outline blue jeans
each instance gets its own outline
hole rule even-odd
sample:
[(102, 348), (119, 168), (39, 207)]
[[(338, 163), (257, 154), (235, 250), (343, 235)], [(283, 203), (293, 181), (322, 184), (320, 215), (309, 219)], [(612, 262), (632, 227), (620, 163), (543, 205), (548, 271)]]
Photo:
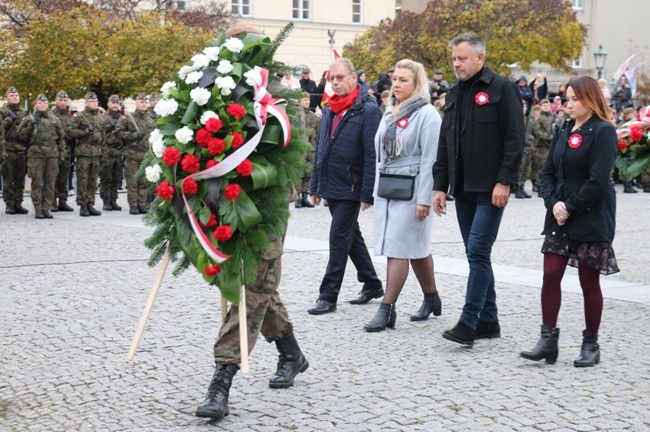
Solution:
[(460, 193), (455, 196), (455, 205), (459, 226), (464, 243), (470, 270), (467, 284), (465, 305), (459, 321), (475, 329), (478, 321), (494, 322), (498, 321), (494, 275), (491, 264), (491, 250), (497, 236), (504, 209), (492, 206), (492, 193)]

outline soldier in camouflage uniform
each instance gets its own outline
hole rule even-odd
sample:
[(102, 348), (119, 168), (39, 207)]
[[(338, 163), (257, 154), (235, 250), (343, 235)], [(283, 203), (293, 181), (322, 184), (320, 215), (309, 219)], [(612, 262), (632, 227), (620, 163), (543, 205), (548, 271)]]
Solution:
[(156, 105), (159, 100), (159, 94), (157, 93), (152, 93), (149, 97), (149, 105), (148, 112), (150, 117), (155, 121), (157, 120), (158, 116), (155, 112), (154, 109)]
[[(246, 292), (247, 330), (249, 354), (252, 350), (260, 332), (268, 342), (275, 342), (279, 355), (276, 372), (269, 382), (270, 388), (286, 388), (292, 386), (297, 374), (306, 371), (309, 365), (298, 344), (293, 332), (293, 325), (289, 319), (287, 311), (279, 296), (278, 290), (281, 274), (281, 257), (283, 250), (284, 233), (275, 236), (269, 235), (270, 246), (263, 254), (256, 273), (257, 277), (254, 282), (245, 286)], [(205, 399), (197, 408), (195, 416), (211, 418), (219, 422), (229, 411), (228, 404), (229, 392), (234, 376), (239, 369), (241, 359), (239, 329), (239, 308), (232, 305), (220, 330), (218, 338), (214, 346), (214, 353), (216, 365)], [(243, 32), (260, 33), (256, 28), (241, 22), (234, 25), (227, 33), (232, 36), (236, 36)], [(286, 202), (276, 204), (287, 206)]]
[(100, 178), (100, 196), (103, 201), (103, 210), (110, 211), (115, 210), (119, 211), (123, 209), (117, 204), (118, 194), (118, 188), (122, 179), (123, 157), (122, 150), (124, 145), (122, 139), (117, 135), (116, 130), (117, 125), (125, 116), (121, 114), (121, 106), (119, 97), (116, 95), (111, 95), (108, 100), (108, 110), (102, 114), (105, 123), (106, 137), (106, 143), (102, 160)]
[(313, 160), (315, 150), (318, 137), (318, 131), (320, 124), (320, 118), (309, 109), (310, 97), (310, 93), (304, 92), (297, 108), (295, 127), (300, 128), (301, 132), (301, 139), (312, 144), (314, 151), (310, 152), (306, 155), (306, 160), (305, 171), (300, 182), (296, 187), (298, 196), (294, 204), (296, 208), (313, 208), (314, 206), (309, 200), (309, 193)]
[(27, 113), (24, 109), (20, 108), (20, 97), (16, 88), (12, 86), (6, 91), (6, 104), (0, 108), (0, 117), (4, 131), (4, 147), (3, 154), (4, 164), (2, 165), (3, 185), (3, 199), (6, 205), (6, 213), (11, 215), (18, 214), (27, 214), (28, 210), (22, 207), (23, 196), (25, 185), (25, 180), (27, 168), (27, 155), (26, 142), (21, 141), (17, 134), (18, 127)]
[[(55, 194), (53, 203), (50, 211), (54, 212), (61, 211), (71, 212), (74, 209), (67, 204), (68, 192), (68, 181), (71, 170), (71, 161), (73, 145), (74, 141), (65, 136), (66, 147), (63, 159), (59, 158), (59, 170), (55, 184)], [(68, 122), (72, 115), (72, 111), (69, 108), (69, 98), (67, 93), (62, 90), (57, 93), (55, 101), (55, 105), (51, 109), (51, 113), (57, 117), (66, 132)]]
[(18, 130), (19, 138), (28, 142), (27, 159), (27, 169), (31, 182), (31, 198), (34, 206), (36, 219), (53, 218), (50, 212), (55, 192), (55, 183), (59, 169), (59, 161), (64, 159), (65, 152), (64, 129), (58, 118), (48, 110), (48, 98), (41, 93), (36, 100), (34, 113), (25, 117), (20, 124)]
[(76, 202), (80, 207), (80, 216), (84, 217), (91, 216), (100, 216), (101, 212), (94, 208), (96, 190), (100, 166), (100, 158), (102, 154), (105, 140), (104, 122), (99, 111), (97, 95), (93, 92), (88, 92), (85, 96), (85, 107), (83, 111), (73, 115), (68, 124), (67, 135), (71, 138), (77, 140), (74, 154), (76, 160), (77, 193)]
[(547, 99), (543, 99), (540, 103), (540, 114), (538, 118), (534, 120), (531, 126), (531, 133), (534, 144), (534, 150), (532, 158), (530, 177), (533, 184), (533, 192), (539, 192), (540, 173), (545, 162), (549, 151), (551, 142), (553, 135), (553, 118), (551, 110), (551, 102)]
[(117, 125), (114, 133), (124, 141), (124, 163), (127, 188), (127, 198), (130, 209), (129, 213), (135, 215), (147, 213), (147, 186), (144, 176), (138, 177), (137, 172), (149, 147), (148, 141), (150, 133), (156, 128), (156, 123), (148, 114), (149, 103), (145, 94), (141, 93), (136, 97), (136, 109), (134, 113), (127, 113), (125, 117), (120, 120)]

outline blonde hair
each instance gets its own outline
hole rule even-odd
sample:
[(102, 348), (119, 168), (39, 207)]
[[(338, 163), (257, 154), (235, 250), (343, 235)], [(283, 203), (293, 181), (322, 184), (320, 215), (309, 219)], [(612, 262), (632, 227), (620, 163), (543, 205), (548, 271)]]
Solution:
[[(395, 64), (395, 69), (403, 69), (410, 70), (413, 74), (415, 88), (413, 93), (409, 99), (423, 99), (429, 102), (430, 100), (429, 87), (429, 83), (424, 66), (420, 63), (410, 59), (402, 59)], [(396, 117), (403, 102), (392, 106), (391, 109), (391, 113)], [(395, 101), (393, 92), (391, 88), (391, 104)]]

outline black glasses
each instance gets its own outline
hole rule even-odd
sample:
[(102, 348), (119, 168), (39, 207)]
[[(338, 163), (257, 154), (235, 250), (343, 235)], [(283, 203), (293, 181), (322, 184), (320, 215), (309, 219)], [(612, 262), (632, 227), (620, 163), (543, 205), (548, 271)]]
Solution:
[(330, 75), (329, 77), (329, 81), (332, 82), (335, 80), (341, 81), (347, 76), (351, 74), (349, 73), (345, 73), (347, 74)]

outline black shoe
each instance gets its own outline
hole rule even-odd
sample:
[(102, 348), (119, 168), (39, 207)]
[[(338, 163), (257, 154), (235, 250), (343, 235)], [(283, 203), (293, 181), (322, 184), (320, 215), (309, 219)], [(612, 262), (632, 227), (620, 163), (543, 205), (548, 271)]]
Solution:
[(532, 196), (525, 191), (523, 187), (519, 187), (516, 192), (515, 194), (515, 198), (521, 199), (522, 198), (532, 198)]
[(223, 365), (217, 364), (204, 401), (198, 407), (195, 413), (197, 417), (211, 418), (218, 421), (229, 414), (228, 402), (229, 392), (233, 378), (239, 368), (235, 365)]
[(367, 304), (370, 300), (378, 298), (383, 297), (384, 293), (383, 288), (379, 287), (381, 288), (370, 290), (363, 290), (359, 293), (359, 297), (355, 299), (349, 301), (350, 304)]
[(60, 210), (58, 211), (71, 212), (75, 210), (71, 207), (64, 201), (59, 200), (58, 208)]
[(275, 375), (269, 380), (269, 388), (287, 388), (293, 385), (295, 377), (308, 369), (309, 365), (298, 345), (293, 332), (290, 333), (275, 341), (277, 349), (279, 353), (279, 359)]
[(21, 206), (23, 205), (20, 204), (18, 204), (14, 207), (15, 209), (16, 214), (28, 214), (29, 212), (28, 210)]
[(294, 202), (294, 207), (296, 208), (300, 208), (304, 207), (302, 205), (302, 201), (300, 198), (298, 199)]
[(446, 330), (442, 335), (445, 339), (467, 346), (473, 346), (474, 342), (476, 338), (475, 331), (471, 328), (462, 322), (458, 322), (456, 326), (450, 330)]
[(625, 182), (624, 185), (624, 193), (638, 193), (638, 191), (632, 187), (632, 186), (631, 182)]
[(430, 294), (425, 294), (423, 302), (418, 312), (410, 317), (410, 321), (422, 321), (427, 319), (432, 312), (434, 316), (440, 316), (442, 307), (441, 301), (437, 291)]
[(310, 196), (306, 193), (302, 193), (301, 196), (301, 203), (302, 207), (307, 208), (314, 208), (314, 205), (310, 202), (309, 197)]
[(92, 216), (101, 216), (101, 212), (95, 209), (92, 205), (88, 205), (87, 207), (89, 215)]
[(330, 313), (336, 311), (336, 306), (337, 308), (336, 302), (332, 302), (322, 299), (318, 299), (312, 308), (308, 309), (308, 313), (314, 315), (320, 315)]
[(475, 339), (489, 339), (500, 338), (500, 326), (498, 322), (488, 322), (479, 320), (476, 327), (475, 334)]
[(539, 186), (537, 183), (533, 183), (532, 190), (532, 192), (538, 192), (540, 191)]
[(134, 215), (139, 215), (140, 213), (137, 207), (130, 207), (129, 212), (129, 214)]
[(87, 205), (80, 205), (80, 209), (79, 212), (80, 216), (85, 217), (91, 216), (90, 215)]
[(381, 303), (379, 308), (375, 315), (369, 323), (364, 326), (364, 329), (368, 332), (377, 332), (385, 330), (387, 327), (392, 329), (395, 327), (396, 317), (395, 304), (389, 304)]
[(5, 212), (5, 213), (10, 215), (14, 215), (16, 214), (16, 210), (12, 207), (7, 206)]
[(574, 367), (592, 367), (600, 362), (600, 353), (598, 341), (598, 333), (590, 333), (585, 330), (583, 332), (583, 341), (579, 357), (574, 362)]
[(145, 214), (149, 211), (148, 210), (146, 206), (147, 205), (140, 204), (138, 206), (138, 210), (140, 214)]
[(59, 210), (58, 206), (55, 199), (49, 210), (51, 212), (58, 212)]
[(53, 219), (53, 215), (51, 214), (49, 210), (43, 210), (43, 214), (46, 219)]
[(559, 329), (541, 325), (541, 335), (535, 347), (530, 351), (524, 351), (520, 352), (520, 356), (527, 359), (535, 361), (545, 360), (546, 363), (553, 364), (556, 362), (558, 355), (558, 349)]
[(43, 211), (36, 211), (35, 214), (35, 218), (38, 219), (45, 219), (45, 217)]
[(113, 209), (110, 203), (111, 202), (105, 201), (103, 205), (102, 210), (107, 211), (112, 211)]
[(123, 210), (122, 209), (122, 207), (117, 204), (116, 200), (114, 200), (110, 202), (110, 203), (112, 210), (119, 211)]

